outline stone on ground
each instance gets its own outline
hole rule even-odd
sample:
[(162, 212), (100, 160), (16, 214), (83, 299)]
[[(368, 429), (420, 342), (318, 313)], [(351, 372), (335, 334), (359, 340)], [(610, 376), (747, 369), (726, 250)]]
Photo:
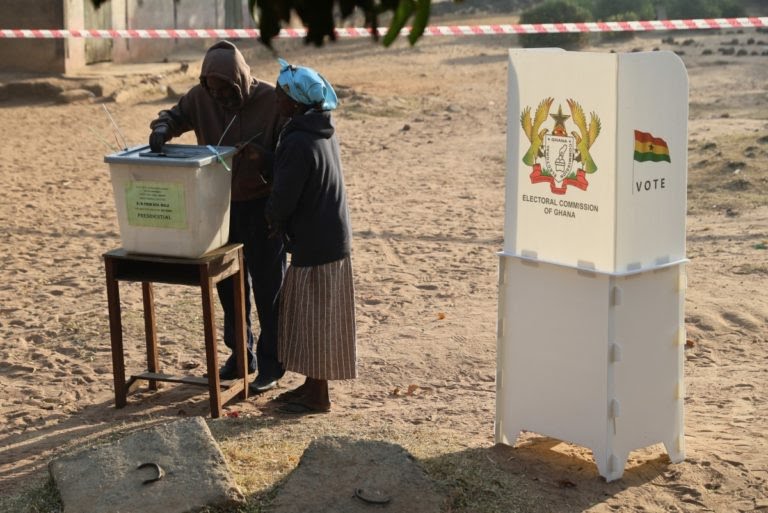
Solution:
[[(63, 456), (49, 463), (49, 470), (60, 493), (65, 512), (92, 513), (118, 512), (123, 513), (178, 513), (196, 511), (205, 506), (224, 506), (242, 503), (244, 499), (231, 474), (223, 455), (203, 418), (195, 417), (160, 425), (130, 434), (113, 442), (88, 448), (73, 454)], [(143, 481), (158, 477), (157, 467), (138, 467), (145, 463), (158, 464), (165, 474), (161, 479), (143, 485)]]
[(374, 511), (384, 513), (439, 513), (444, 499), (437, 491), (434, 484), (403, 447), (387, 442), (358, 440), (341, 437), (325, 437), (312, 442), (304, 453), (298, 466), (287, 479), (284, 485), (280, 488), (270, 511), (274, 513), (361, 513)]

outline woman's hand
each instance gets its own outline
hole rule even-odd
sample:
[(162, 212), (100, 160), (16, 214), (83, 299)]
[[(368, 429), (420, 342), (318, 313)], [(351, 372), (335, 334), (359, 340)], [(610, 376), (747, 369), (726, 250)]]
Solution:
[(262, 150), (259, 146), (254, 143), (239, 143), (234, 147), (236, 148), (235, 155), (239, 155), (241, 159), (242, 158), (257, 164), (257, 165), (261, 163), (264, 159)]

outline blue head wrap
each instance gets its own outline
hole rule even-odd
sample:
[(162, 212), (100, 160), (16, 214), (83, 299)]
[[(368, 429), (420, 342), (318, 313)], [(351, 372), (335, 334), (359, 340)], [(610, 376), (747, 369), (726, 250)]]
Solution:
[(300, 66), (294, 66), (282, 59), (278, 58), (281, 69), (277, 81), (279, 86), (291, 99), (304, 105), (316, 106), (322, 110), (327, 111), (334, 110), (338, 103), (336, 94), (330, 83), (322, 76), (312, 68)]

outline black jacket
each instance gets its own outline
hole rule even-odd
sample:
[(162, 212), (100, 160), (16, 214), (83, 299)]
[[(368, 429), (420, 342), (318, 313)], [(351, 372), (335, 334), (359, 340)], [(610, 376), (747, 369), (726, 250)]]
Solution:
[(310, 266), (326, 264), (343, 258), (350, 254), (351, 238), (348, 209), (339, 149), (330, 113), (312, 110), (289, 121), (282, 130), (275, 155), (272, 190), (266, 208), (267, 220), (273, 228), (286, 234), (288, 241), (288, 251), (292, 253), (291, 264), (297, 266)]

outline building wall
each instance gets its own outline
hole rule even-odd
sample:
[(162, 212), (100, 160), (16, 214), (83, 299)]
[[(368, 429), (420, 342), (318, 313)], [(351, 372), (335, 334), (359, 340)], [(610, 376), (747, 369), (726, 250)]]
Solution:
[[(80, 38), (70, 38), (63, 41), (64, 49), (65, 53), (64, 58), (64, 72), (70, 72), (81, 68), (86, 65), (86, 43), (84, 39)], [(71, 30), (89, 28), (96, 28), (94, 27), (85, 27), (85, 14), (83, 2), (88, 0), (63, 0), (64, 10), (64, 21), (61, 27)]]
[[(178, 2), (171, 0), (113, 0), (113, 13), (119, 12), (121, 19), (114, 19), (114, 27), (131, 29), (214, 28), (225, 28), (226, 23), (234, 19), (240, 21), (242, 27), (253, 27), (251, 16), (243, 16), (247, 11), (247, 0), (185, 0)], [(213, 43), (212, 39), (131, 39), (116, 41), (113, 50), (113, 62), (156, 62), (185, 52), (196, 53), (202, 51)]]
[[(37, 39), (8, 39), (2, 38), (0, 42), (0, 70), (4, 71), (57, 72), (65, 72), (65, 41), (51, 39), (47, 40)], [(10, 29), (28, 29), (32, 28), (49, 29), (61, 29), (64, 25), (64, 13), (65, 3), (60, 0), (37, 0), (33, 2), (26, 0), (3, 0), (0, 10), (0, 27)]]
[[(253, 23), (247, 9), (247, 0), (110, 0), (112, 13), (111, 28), (117, 29), (224, 28), (227, 23), (240, 23), (240, 27), (227, 28), (253, 27)], [(21, 71), (47, 73), (67, 73), (86, 66), (86, 42), (81, 38), (59, 39), (12, 39), (0, 38), (0, 71)], [(106, 27), (86, 27), (84, 3), (91, 0), (0, 0), (0, 29), (74, 29)], [(162, 39), (115, 39), (112, 46), (112, 60), (117, 63), (134, 62), (156, 62), (186, 52), (198, 52), (213, 44), (213, 39), (188, 39), (184, 40)]]

